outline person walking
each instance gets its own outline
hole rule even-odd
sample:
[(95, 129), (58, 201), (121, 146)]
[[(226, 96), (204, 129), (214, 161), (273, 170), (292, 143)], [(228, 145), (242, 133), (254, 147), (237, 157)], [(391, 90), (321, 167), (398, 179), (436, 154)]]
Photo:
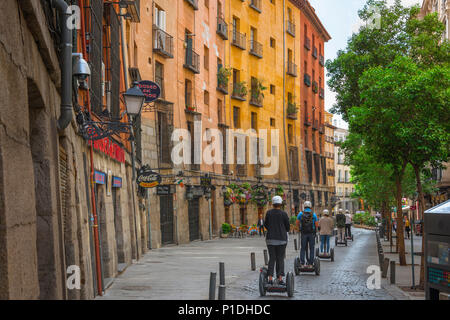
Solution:
[(405, 224), (405, 230), (407, 235), (407, 239), (410, 239), (410, 231), (411, 231), (409, 219), (407, 218), (406, 217)]
[(330, 217), (329, 212), (326, 208), (323, 212), (323, 217), (319, 220), (318, 224), (318, 228), (320, 235), (320, 252), (322, 253), (326, 252), (328, 254), (330, 250), (330, 238), (333, 232), (334, 227), (335, 223), (334, 219)]
[(265, 237), (264, 221), (264, 220), (260, 214), (260, 218), (259, 216), (257, 227), (258, 227), (260, 238), (263, 234)]
[(345, 226), (346, 218), (343, 212), (343, 209), (339, 209), (338, 213), (336, 216), (336, 223), (338, 230), (338, 234), (340, 241), (340, 242), (344, 242), (345, 230)]
[(346, 210), (345, 217), (346, 217), (345, 226), (345, 236), (349, 238), (351, 238), (351, 230), (352, 220), (352, 216), (349, 211), (350, 210)]
[(269, 254), (268, 279), (269, 284), (273, 284), (273, 278), (275, 266), (276, 266), (276, 273), (279, 285), (286, 285), (282, 278), (285, 276), (284, 269), (284, 262), (287, 243), (287, 236), (290, 229), (290, 225), (289, 218), (286, 212), (281, 210), (283, 199), (279, 196), (275, 196), (272, 200), (273, 209), (269, 210), (266, 214), (263, 224), (267, 230), (266, 242)]
[(305, 265), (305, 257), (307, 248), (308, 246), (309, 256), (306, 258), (308, 267), (312, 267), (315, 253), (314, 249), (315, 243), (315, 232), (317, 228), (318, 221), (317, 216), (311, 209), (312, 206), (310, 201), (305, 201), (304, 206), (304, 212), (301, 212), (298, 214), (296, 223), (301, 233), (301, 243), (300, 262), (303, 268)]

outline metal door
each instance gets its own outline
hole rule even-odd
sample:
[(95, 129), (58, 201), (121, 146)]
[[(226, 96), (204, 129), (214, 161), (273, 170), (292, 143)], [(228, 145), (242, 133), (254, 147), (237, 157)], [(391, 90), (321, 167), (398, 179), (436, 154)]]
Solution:
[(160, 218), (161, 236), (161, 240), (162, 244), (170, 244), (174, 242), (174, 227), (173, 222), (174, 218), (173, 205), (173, 195), (161, 195), (160, 198)]
[(189, 223), (189, 227), (190, 241), (192, 241), (200, 239), (199, 226), (199, 198), (195, 198), (189, 201), (188, 211)]

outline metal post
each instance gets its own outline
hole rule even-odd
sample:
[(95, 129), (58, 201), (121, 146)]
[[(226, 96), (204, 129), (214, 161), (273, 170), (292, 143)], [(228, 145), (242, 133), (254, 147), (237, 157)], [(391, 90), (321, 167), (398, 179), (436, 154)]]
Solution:
[(211, 212), (211, 198), (209, 198), (208, 201), (209, 218), (209, 240), (212, 240), (212, 223), (211, 219), (212, 221)]
[[(412, 274), (412, 284), (411, 288), (414, 289), (415, 287), (415, 275), (414, 258), (414, 246), (413, 237), (414, 231), (410, 226), (411, 232), (410, 230), (411, 236), (411, 256)], [(411, 222), (410, 225), (411, 227)]]
[(380, 268), (382, 272), (383, 270), (384, 255), (383, 253), (379, 253), (379, 258)]
[(251, 254), (251, 270), (253, 271), (257, 270), (256, 269), (255, 253), (253, 251)]
[(151, 229), (150, 210), (150, 193), (148, 188), (147, 191), (147, 210), (148, 228), (148, 249), (152, 250), (152, 246)]
[(220, 262), (219, 265), (219, 275), (220, 281), (218, 297), (219, 300), (225, 300), (225, 267), (223, 262)]
[(267, 250), (262, 251), (264, 252), (264, 259), (265, 265), (268, 265), (268, 255)]
[(395, 261), (391, 261), (390, 264), (390, 282), (391, 284), (395, 284), (396, 278), (395, 280), (396, 272), (396, 263)]
[(218, 275), (214, 272), (211, 272), (210, 275), (210, 279), (209, 296), (209, 300), (215, 300), (215, 295), (216, 279), (216, 275)]
[(295, 237), (294, 239), (294, 245), (295, 251), (298, 251), (297, 239)]

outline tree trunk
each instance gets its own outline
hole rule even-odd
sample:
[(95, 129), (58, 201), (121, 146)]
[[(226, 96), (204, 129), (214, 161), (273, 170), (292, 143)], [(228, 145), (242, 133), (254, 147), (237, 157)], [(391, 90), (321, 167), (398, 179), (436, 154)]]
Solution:
[[(419, 166), (415, 165), (413, 165), (413, 166), (415, 173), (417, 185), (418, 198), (419, 204), (419, 216), (423, 217), (424, 215), (425, 207), (425, 203), (422, 185)], [(425, 234), (423, 231), (422, 242), (422, 248), (421, 252), (422, 252), (421, 258), (420, 277), (419, 288), (423, 290), (424, 289), (425, 281), (425, 267), (424, 269), (425, 262), (424, 256), (425, 242)], [(412, 232), (414, 232), (413, 229)]]
[(402, 204), (402, 193), (401, 176), (398, 176), (396, 179), (397, 195), (396, 193), (397, 207), (397, 214), (396, 221), (397, 219), (396, 237), (396, 241), (397, 251), (399, 255), (399, 261), (401, 266), (406, 266), (405, 246), (404, 235), (404, 230)]

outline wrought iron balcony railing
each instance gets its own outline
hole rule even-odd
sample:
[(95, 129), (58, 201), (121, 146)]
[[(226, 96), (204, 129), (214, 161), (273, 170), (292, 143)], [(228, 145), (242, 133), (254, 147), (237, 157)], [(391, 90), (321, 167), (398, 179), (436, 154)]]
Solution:
[(249, 6), (255, 10), (260, 13), (262, 12), (262, 7), (261, 0), (250, 0), (250, 4)]
[(263, 56), (263, 48), (262, 44), (254, 40), (251, 40), (250, 43), (250, 54), (251, 54), (259, 58), (262, 58)]
[(318, 83), (315, 81), (313, 81), (312, 84), (312, 91), (316, 94), (317, 94), (319, 89), (318, 88)]
[(219, 16), (217, 19), (217, 34), (219, 34), (224, 40), (228, 40), (228, 24), (227, 24), (222, 16)]
[(153, 25), (153, 35), (154, 43), (153, 50), (159, 54), (165, 57), (169, 58), (173, 58), (174, 46), (173, 37), (155, 25)]
[(185, 0), (186, 2), (192, 6), (194, 10), (198, 10), (198, 0)]
[(309, 74), (305, 73), (304, 76), (304, 82), (306, 86), (310, 87), (311, 85), (311, 76)]
[(287, 20), (286, 27), (286, 32), (290, 34), (291, 36), (295, 37), (295, 25), (291, 20)]
[(320, 88), (319, 95), (320, 98), (323, 99), (324, 99), (324, 97), (325, 93), (324, 88)]
[(313, 127), (312, 125), (313, 130), (318, 130), (319, 128), (319, 123), (317, 119), (316, 119), (314, 120), (313, 121)]
[(308, 115), (306, 113), (305, 117), (304, 124), (306, 126), (311, 126), (311, 121)]
[(324, 56), (320, 55), (319, 60), (319, 64), (323, 67), (325, 65), (325, 61)]
[(234, 29), (232, 31), (232, 45), (233, 45), (243, 50), (246, 50), (246, 35), (241, 33), (238, 31)]
[(316, 59), (318, 58), (318, 51), (317, 47), (314, 47), (312, 52), (312, 56)]
[(200, 59), (198, 54), (191, 49), (187, 48), (186, 47), (185, 56), (185, 62), (184, 67), (190, 70), (196, 74), (199, 74), (200, 72)]
[(304, 47), (308, 50), (312, 49), (311, 48), (311, 42), (310, 38), (306, 37), (305, 36), (305, 40)]
[(287, 69), (286, 73), (289, 75), (294, 76), (292, 77), (297, 77), (297, 65), (294, 63), (290, 61), (288, 61), (287, 64)]

